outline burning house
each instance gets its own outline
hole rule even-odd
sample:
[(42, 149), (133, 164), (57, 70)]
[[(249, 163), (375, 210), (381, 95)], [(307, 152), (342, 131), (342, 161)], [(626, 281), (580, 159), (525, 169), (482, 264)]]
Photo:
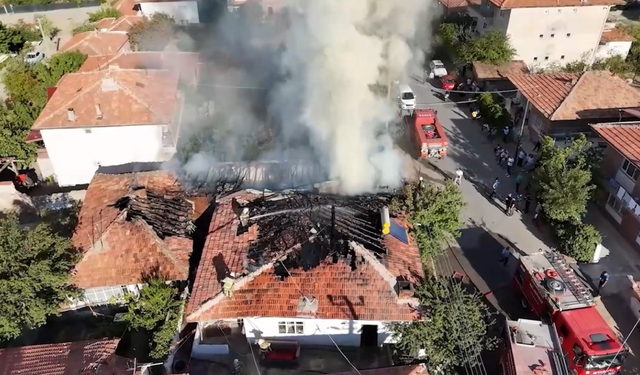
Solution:
[(189, 258), (193, 249), (194, 220), (202, 214), (209, 204), (208, 198), (188, 196), (173, 174), (165, 171), (113, 174), (97, 173), (89, 185), (72, 241), (74, 246), (81, 251), (82, 257), (74, 271), (72, 283), (84, 291), (83, 298), (70, 304), (70, 308), (106, 304), (128, 292), (136, 293), (147, 274), (157, 273), (171, 280), (187, 280), (189, 273)]
[(244, 190), (218, 199), (186, 310), (186, 322), (197, 324), (191, 358), (206, 360), (229, 351), (227, 336), (239, 337), (252, 343), (261, 338), (275, 345), (278, 341), (303, 345), (329, 345), (377, 347), (391, 340), (384, 323), (392, 321), (410, 321), (418, 316), (418, 302), (413, 293), (413, 285), (424, 276), (418, 248), (401, 221), (389, 217), (386, 206), (390, 197), (382, 194), (350, 197), (295, 191), (272, 193)]

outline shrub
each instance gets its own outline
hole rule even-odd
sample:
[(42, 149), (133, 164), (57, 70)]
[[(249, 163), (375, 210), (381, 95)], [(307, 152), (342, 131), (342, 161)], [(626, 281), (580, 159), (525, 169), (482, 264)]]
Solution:
[(110, 7), (108, 8), (102, 8), (95, 12), (89, 13), (89, 22), (96, 22), (102, 19), (107, 18), (118, 18), (123, 14), (118, 10), (114, 8)]
[(580, 262), (587, 262), (592, 261), (597, 244), (601, 242), (602, 238), (600, 233), (593, 225), (581, 223), (576, 224), (565, 223), (557, 225), (553, 225), (559, 238), (559, 247), (558, 249), (561, 253), (571, 257)]
[(96, 26), (94, 24), (90, 23), (85, 23), (77, 27), (72, 30), (72, 35), (77, 35), (77, 34), (89, 31), (93, 31), (96, 30)]
[(509, 116), (503, 106), (498, 102), (493, 94), (484, 92), (478, 98), (478, 105), (482, 115), (485, 120), (491, 127), (501, 129), (509, 125)]

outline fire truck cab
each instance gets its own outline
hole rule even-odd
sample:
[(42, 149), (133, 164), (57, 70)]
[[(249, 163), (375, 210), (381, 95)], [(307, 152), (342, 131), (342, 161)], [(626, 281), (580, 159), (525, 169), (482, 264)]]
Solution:
[(430, 109), (416, 109), (411, 116), (404, 117), (405, 124), (409, 127), (411, 142), (418, 151), (418, 158), (421, 159), (433, 157), (441, 158), (447, 155), (448, 140), (441, 125), (437, 119), (437, 111)]
[(514, 287), (521, 293), (523, 306), (530, 309), (547, 322), (555, 325), (561, 344), (573, 373), (579, 375), (612, 375), (618, 373), (628, 353), (628, 349), (624, 347), (618, 337), (597, 310), (591, 293), (565, 261), (562, 255), (554, 251), (541, 251), (534, 254), (520, 257), (513, 280)]
[(503, 339), (500, 346), (501, 356), (500, 365), (503, 375), (569, 375), (571, 371), (565, 358), (557, 332), (554, 326), (545, 324), (541, 321), (522, 319), (516, 321), (507, 320), (503, 330)]

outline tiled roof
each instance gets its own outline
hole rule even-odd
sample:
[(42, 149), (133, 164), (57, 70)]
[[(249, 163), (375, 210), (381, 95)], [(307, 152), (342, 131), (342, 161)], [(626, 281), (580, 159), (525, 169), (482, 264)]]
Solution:
[(617, 116), (618, 109), (640, 106), (640, 92), (629, 85), (622, 79), (607, 71), (589, 71), (582, 73), (533, 74), (510, 76), (510, 80), (532, 104), (536, 108), (547, 118), (553, 121), (560, 120), (591, 119), (608, 118)]
[(332, 375), (395, 375), (427, 375), (428, 373), (425, 367), (421, 365), (405, 365), (403, 366), (399, 366), (382, 368), (363, 370), (356, 371), (351, 372), (333, 373)]
[[(130, 125), (156, 125), (171, 124), (177, 104), (178, 74), (163, 70), (139, 70), (109, 69), (98, 71), (66, 74), (59, 83), (57, 89), (32, 127), (32, 129), (75, 128), (80, 127), (85, 128)], [(75, 115), (75, 121), (69, 121), (68, 109), (72, 109)], [(98, 117), (98, 109), (102, 115)]]
[[(189, 269), (188, 261), (193, 245), (192, 240), (186, 235), (166, 235), (162, 240), (153, 222), (145, 218), (131, 216), (131, 208), (122, 208), (122, 199), (128, 197), (141, 197), (146, 204), (152, 195), (171, 200), (171, 205), (168, 201), (160, 208), (152, 208), (153, 212), (164, 219), (162, 224), (174, 227), (178, 224), (186, 225), (189, 220), (194, 218), (190, 203), (184, 200), (182, 187), (177, 183), (174, 175), (165, 171), (155, 171), (130, 174), (96, 174), (89, 185), (79, 216), (79, 221), (73, 237), (73, 244), (84, 252), (83, 259), (77, 264), (72, 283), (83, 289), (95, 287), (138, 284), (141, 280), (143, 274), (155, 268), (171, 280), (185, 280)], [(176, 207), (179, 203), (184, 205), (181, 209), (168, 211), (168, 207)], [(161, 204), (166, 201), (154, 201), (153, 205)], [(177, 221), (172, 221), (169, 217), (175, 217)], [(145, 188), (136, 190), (136, 186)]]
[(178, 72), (182, 80), (194, 83), (197, 78), (197, 71), (200, 58), (199, 53), (187, 52), (130, 52), (111, 55), (90, 56), (86, 60), (78, 72), (85, 72), (108, 69), (167, 69), (174, 72)]
[(55, 344), (37, 345), (4, 349), (0, 349), (0, 375), (114, 375), (123, 375), (127, 373), (127, 368), (119, 365), (116, 360), (115, 351), (120, 339), (102, 339)]
[(117, 32), (87, 31), (76, 35), (59, 49), (59, 52), (77, 50), (84, 54), (91, 56), (95, 55), (114, 54), (119, 52), (124, 49), (128, 44), (128, 38), (127, 33)]
[(479, 79), (487, 80), (496, 79), (506, 79), (509, 75), (527, 74), (529, 71), (525, 62), (521, 60), (515, 60), (498, 66), (491, 64), (479, 62), (473, 62), (473, 67)]
[[(423, 275), (419, 251), (412, 237), (409, 245), (405, 244), (388, 234), (383, 241), (388, 253), (385, 259), (379, 260), (370, 251), (358, 246), (356, 265), (354, 271), (346, 260), (334, 262), (329, 258), (320, 260), (320, 264), (305, 271), (300, 265), (288, 265), (287, 276), (283, 281), (277, 274), (282, 260), (286, 265), (288, 259), (299, 259), (302, 252), (293, 242), (290, 247), (282, 249), (284, 255), (272, 260), (266, 265), (237, 280), (232, 298), (227, 298), (222, 293), (221, 280), (229, 273), (241, 274), (247, 267), (249, 247), (261, 234), (259, 225), (251, 225), (245, 233), (238, 233), (239, 221), (230, 200), (219, 202), (213, 217), (192, 290), (186, 313), (188, 322), (253, 316), (274, 317), (293, 317), (301, 315), (298, 311), (302, 291), (307, 298), (315, 298), (318, 306), (313, 316), (332, 319), (388, 320), (411, 320), (416, 316), (412, 292), (401, 290), (399, 297), (392, 286), (398, 276), (414, 282)], [(241, 197), (247, 200), (256, 199), (250, 193)], [(280, 233), (281, 238), (287, 237), (287, 233)]]
[(605, 141), (636, 166), (640, 166), (640, 122), (632, 122), (630, 123), (597, 124), (591, 126), (597, 134), (605, 140)]
[(102, 19), (95, 23), (96, 29), (100, 31), (121, 32), (128, 32), (131, 28), (135, 24), (143, 21), (145, 19), (141, 16), (129, 15), (124, 15), (118, 18), (106, 18)]
[(623, 29), (617, 27), (612, 29), (603, 31), (601, 38), (601, 43), (616, 42), (632, 42), (636, 40)]
[(501, 9), (533, 8), (539, 8), (570, 7), (593, 6), (607, 6), (620, 5), (624, 4), (624, 0), (591, 0), (587, 1), (579, 0), (488, 0)]

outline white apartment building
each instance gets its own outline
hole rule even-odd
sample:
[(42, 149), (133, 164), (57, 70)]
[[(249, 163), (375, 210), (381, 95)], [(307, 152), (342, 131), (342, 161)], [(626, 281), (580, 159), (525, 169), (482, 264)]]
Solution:
[(482, 0), (480, 4), (469, 4), (468, 13), (477, 20), (477, 32), (493, 29), (505, 32), (510, 38), (510, 42), (516, 51), (515, 60), (522, 60), (530, 67), (544, 67), (553, 63), (561, 65), (579, 60), (591, 62), (598, 58), (598, 51), (611, 5), (619, 4), (619, 0)]

